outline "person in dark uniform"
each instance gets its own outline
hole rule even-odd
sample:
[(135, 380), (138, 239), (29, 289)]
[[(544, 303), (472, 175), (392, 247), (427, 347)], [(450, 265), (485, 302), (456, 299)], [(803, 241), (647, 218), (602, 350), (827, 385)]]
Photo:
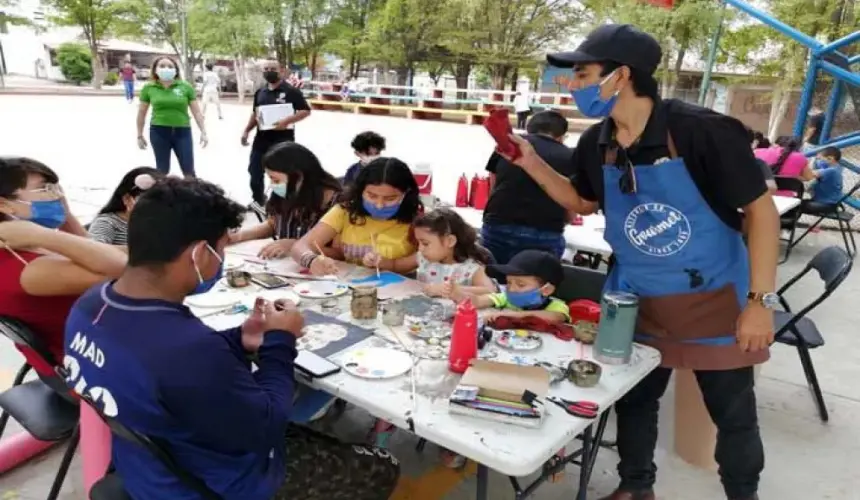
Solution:
[(816, 146), (820, 144), (822, 130), (823, 128), (825, 117), (823, 112), (817, 108), (813, 108), (809, 114), (803, 139), (805, 144)]
[[(254, 203), (260, 206), (266, 203), (266, 197), (264, 191), (264, 168), (262, 164), (262, 158), (272, 145), (286, 141), (295, 142), (294, 124), (310, 116), (310, 108), (301, 91), (286, 82), (284, 72), (277, 61), (265, 61), (262, 66), (263, 75), (268, 85), (257, 90), (254, 95), (253, 109), (241, 139), (242, 146), (247, 146), (250, 132), (257, 128), (250, 155), (248, 171), (250, 175), (250, 185)], [(258, 122), (260, 107), (276, 104), (291, 104), (294, 113), (276, 123), (273, 128), (262, 130)]]
[[(494, 152), (486, 166), (486, 170), (495, 175), (495, 182), (484, 212), (481, 233), (483, 247), (490, 251), (498, 264), (505, 264), (514, 256), (526, 249), (541, 249), (561, 258), (565, 249), (564, 228), (568, 220), (568, 212), (550, 197), (520, 168), (512, 164)], [(557, 172), (567, 177), (572, 174), (571, 149), (563, 143), (569, 127), (567, 119), (556, 111), (540, 111), (528, 121), (526, 139), (541, 158)]]
[[(765, 458), (757, 420), (753, 366), (769, 359), (768, 345), (773, 341), (773, 308), (779, 301), (774, 292), (778, 247), (779, 216), (750, 148), (750, 139), (743, 124), (728, 116), (677, 100), (660, 100), (653, 75), (661, 60), (662, 51), (656, 39), (629, 25), (604, 25), (591, 32), (575, 51), (547, 56), (551, 66), (574, 68), (571, 89), (576, 105), (586, 116), (604, 119), (584, 132), (573, 154), (573, 175), (569, 181), (545, 163), (528, 141), (512, 135), (524, 154), (515, 162), (564, 207), (586, 215), (602, 208), (606, 217), (605, 238), (612, 248), (615, 262), (608, 275), (606, 289), (632, 292), (639, 296), (639, 314), (635, 339), (660, 350), (663, 363), (616, 403), (620, 487), (603, 500), (653, 500), (656, 469), (653, 459), (657, 437), (659, 400), (666, 389), (673, 368), (694, 369), (709, 414), (719, 430), (715, 455), (727, 499), (754, 500)], [(741, 235), (741, 210), (749, 226), (748, 247)]]

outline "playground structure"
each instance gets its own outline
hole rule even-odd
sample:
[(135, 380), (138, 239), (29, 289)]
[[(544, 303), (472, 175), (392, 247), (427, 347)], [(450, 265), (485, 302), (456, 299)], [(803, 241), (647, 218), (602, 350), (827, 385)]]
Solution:
[[(860, 61), (860, 55), (849, 57), (838, 50), (860, 41), (860, 31), (852, 33), (832, 42), (825, 44), (775, 18), (769, 14), (739, 0), (723, 0), (729, 5), (747, 14), (808, 48), (810, 53), (809, 62), (801, 94), (793, 131), (793, 136), (802, 137), (805, 129), (809, 113), (811, 109), (816, 82), (821, 73), (829, 74), (835, 79), (824, 114), (825, 117), (819, 145), (808, 149), (804, 153), (810, 157), (826, 147), (831, 146), (844, 149), (860, 145), (860, 130), (856, 130), (837, 137), (831, 137), (836, 117), (845, 105), (845, 92), (851, 98), (855, 114), (860, 115), (860, 74), (851, 70), (852, 66)], [(852, 162), (843, 155), (842, 165), (855, 173), (860, 175), (860, 166)], [(860, 200), (854, 198), (846, 202), (855, 209), (860, 210)]]

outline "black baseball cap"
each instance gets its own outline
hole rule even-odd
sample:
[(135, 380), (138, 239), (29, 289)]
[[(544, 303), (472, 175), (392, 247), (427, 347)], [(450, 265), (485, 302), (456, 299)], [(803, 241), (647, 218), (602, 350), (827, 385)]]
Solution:
[(493, 274), (497, 276), (534, 276), (557, 287), (563, 279), (563, 270), (559, 259), (554, 254), (539, 250), (530, 249), (521, 251), (517, 254), (505, 265), (494, 265), (488, 266), (488, 270)]
[(654, 37), (628, 24), (606, 24), (595, 29), (586, 38), (573, 52), (564, 52), (547, 55), (547, 60), (550, 65), (562, 68), (568, 68), (583, 64), (611, 61), (615, 63), (652, 74), (657, 70), (662, 58), (662, 51), (660, 45)]

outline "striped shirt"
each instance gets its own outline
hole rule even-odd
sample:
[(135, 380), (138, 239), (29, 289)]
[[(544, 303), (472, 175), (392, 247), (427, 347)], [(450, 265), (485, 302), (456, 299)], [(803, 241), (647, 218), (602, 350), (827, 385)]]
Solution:
[(95, 241), (112, 245), (127, 245), (127, 221), (115, 213), (108, 213), (106, 214), (100, 214), (94, 219), (90, 225), (89, 230), (90, 237)]
[(304, 210), (295, 210), (285, 217), (281, 215), (274, 215), (270, 220), (273, 226), (275, 239), (299, 239), (306, 233), (315, 226), (319, 220), (336, 202), (338, 197), (335, 193), (319, 212)]

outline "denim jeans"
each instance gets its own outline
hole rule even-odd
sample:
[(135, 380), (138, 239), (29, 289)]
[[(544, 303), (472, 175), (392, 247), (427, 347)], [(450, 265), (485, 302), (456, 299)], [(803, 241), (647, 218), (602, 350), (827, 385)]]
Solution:
[(526, 226), (487, 223), (482, 226), (481, 233), (482, 244), (493, 256), (497, 264), (507, 264), (514, 255), (526, 249), (537, 249), (546, 251), (561, 258), (565, 249), (565, 242), (563, 233), (541, 230)]
[(129, 81), (130, 80), (123, 80), (123, 85), (125, 93), (125, 96), (128, 101), (132, 101), (134, 97), (135, 84), (133, 80)]
[(186, 177), (195, 177), (193, 149), (193, 137), (190, 127), (172, 127), (154, 125), (150, 127), (150, 142), (154, 153), (157, 170), (166, 175), (170, 173), (171, 167), (171, 152), (175, 153), (181, 170)]
[[(764, 453), (757, 420), (753, 366), (731, 370), (711, 371), (696, 371), (695, 374), (708, 411), (718, 430), (715, 458), (719, 466), (719, 473), (727, 498), (732, 499), (751, 498), (757, 491), (760, 474), (764, 466)], [(650, 490), (655, 482), (657, 468), (653, 461), (658, 434), (658, 421), (659, 401), (667, 386), (672, 372), (670, 368), (660, 367), (652, 372), (616, 403), (617, 421), (617, 441), (620, 460), (618, 467), (622, 490)]]

